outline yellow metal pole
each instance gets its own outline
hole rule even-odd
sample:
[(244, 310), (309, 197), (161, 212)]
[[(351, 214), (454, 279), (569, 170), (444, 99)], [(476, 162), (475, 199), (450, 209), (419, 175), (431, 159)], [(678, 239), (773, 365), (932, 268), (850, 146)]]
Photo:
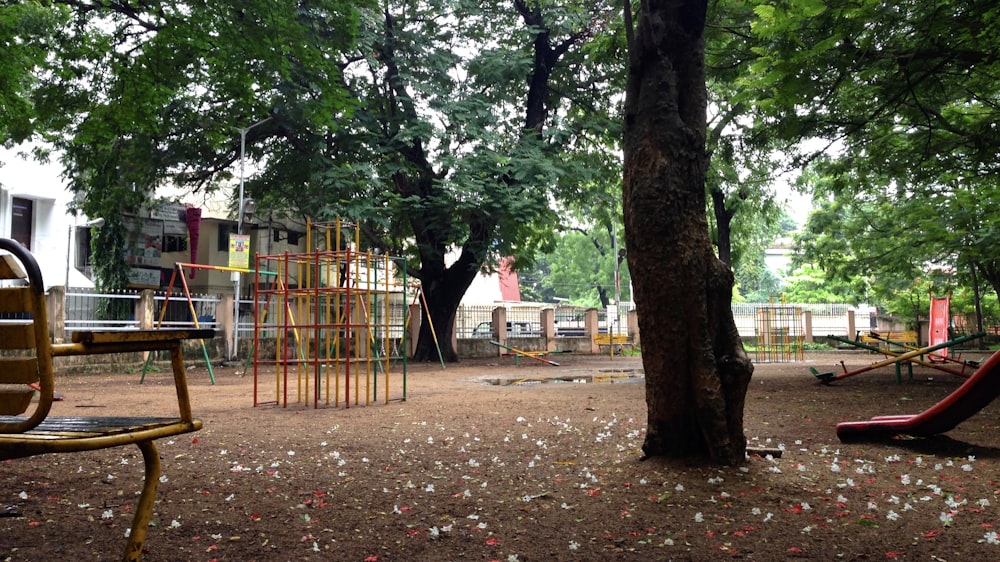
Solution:
[[(370, 404), (372, 397), (372, 353), (374, 345), (374, 335), (373, 331), (372, 318), (368, 317), (366, 320), (366, 328), (368, 336), (366, 339), (365, 358), (366, 372), (366, 405)], [(366, 279), (366, 285), (364, 293), (364, 298), (368, 305), (366, 310), (373, 310), (373, 306), (371, 286), (371, 252), (370, 250), (365, 253)]]
[[(277, 269), (281, 272), (277, 279), (279, 283), (279, 291), (276, 296), (277, 305), (280, 313), (275, 315), (276, 323), (276, 342), (279, 343), (283, 341), (287, 327), (287, 317), (285, 311), (286, 298), (285, 283), (286, 279), (284, 273), (288, 264), (283, 260), (279, 260)], [(281, 380), (282, 374), (282, 362), (280, 361), (283, 348), (276, 346), (275, 359), (276, 404), (282, 404)]]
[(391, 324), (390, 277), (389, 267), (390, 263), (387, 251), (383, 256), (384, 262), (384, 278), (383, 285), (384, 289), (385, 311), (383, 318), (384, 329), (383, 330), (383, 344), (384, 379), (383, 386), (384, 386), (385, 402), (388, 405), (390, 376), (389, 371), (390, 367), (391, 339), (390, 328)]

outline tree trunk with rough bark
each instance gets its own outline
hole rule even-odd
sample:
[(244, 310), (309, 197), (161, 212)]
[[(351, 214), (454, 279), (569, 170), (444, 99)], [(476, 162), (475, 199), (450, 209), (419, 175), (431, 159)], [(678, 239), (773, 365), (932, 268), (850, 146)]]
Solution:
[(732, 272), (713, 252), (706, 215), (705, 176), (706, 100), (703, 34), (707, 0), (643, 0), (634, 29), (628, 20), (630, 61), (625, 113), (623, 198), (627, 251), (643, 345), (643, 361), (646, 379), (647, 432), (643, 446), (645, 456), (700, 457), (734, 465), (745, 459), (746, 439), (743, 430), (743, 410), (753, 367), (742, 346), (731, 312)]
[(457, 353), (452, 343), (455, 317), (462, 298), (478, 273), (480, 260), (476, 258), (472, 252), (466, 249), (455, 263), (446, 268), (442, 257), (433, 252), (422, 252), (421, 261), (423, 265), (421, 272), (425, 277), (421, 280), (422, 299), (421, 306), (421, 323), (413, 360), (418, 361), (437, 361), (454, 362), (458, 361)]

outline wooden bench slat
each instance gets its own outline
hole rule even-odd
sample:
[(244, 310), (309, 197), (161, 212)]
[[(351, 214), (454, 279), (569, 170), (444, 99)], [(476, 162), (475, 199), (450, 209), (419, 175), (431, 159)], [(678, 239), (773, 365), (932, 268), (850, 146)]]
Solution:
[(0, 358), (0, 384), (29, 384), (39, 382), (38, 360), (34, 357), (27, 357), (9, 358)]
[(73, 343), (95, 344), (124, 344), (162, 342), (168, 342), (192, 339), (211, 339), (215, 334), (214, 329), (157, 329), (153, 330), (93, 331), (77, 331), (73, 333), (72, 339)]
[(0, 313), (29, 313), (32, 309), (32, 294), (29, 287), (5, 287), (0, 289)]
[(34, 390), (27, 386), (16, 387), (14, 388), (4, 386), (0, 388), (0, 416), (15, 416), (25, 412), (34, 394)]
[(0, 279), (23, 279), (28, 277), (18, 261), (13, 255), (6, 254), (1, 256), (0, 257)]
[(8, 321), (0, 320), (0, 339), (3, 343), (3, 349), (27, 349), (36, 347), (34, 326), (32, 325), (30, 320), (26, 321)]
[[(14, 434), (6, 436), (0, 436), (0, 443), (6, 438), (11, 439), (17, 439), (21, 436), (28, 438), (47, 439), (82, 437), (143, 431), (182, 422), (179, 418), (171, 417), (81, 417), (77, 416), (69, 417), (49, 416), (36, 427), (22, 434)], [(0, 422), (13, 421), (11, 416), (0, 416)]]
[[(186, 420), (175, 418), (156, 419), (152, 418), (89, 418), (97, 420), (94, 424), (87, 418), (68, 418), (52, 417), (25, 433), (13, 434), (0, 434), (0, 460), (14, 459), (41, 454), (80, 452), (134, 444), (150, 444), (157, 439), (193, 432), (202, 428), (202, 422), (196, 419)], [(151, 489), (144, 485), (144, 491), (148, 489), (155, 491), (155, 484)]]

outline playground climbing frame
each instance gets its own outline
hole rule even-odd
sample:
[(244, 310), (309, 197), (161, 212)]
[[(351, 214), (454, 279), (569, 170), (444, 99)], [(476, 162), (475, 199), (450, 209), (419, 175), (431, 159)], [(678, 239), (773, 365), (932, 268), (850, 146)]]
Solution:
[[(319, 249), (309, 252), (256, 256), (256, 270), (274, 272), (273, 276), (254, 275), (254, 318), (253, 347), (254, 405), (274, 404), (286, 407), (291, 403), (314, 407), (345, 407), (406, 399), (407, 294), (406, 265), (403, 259), (358, 250), (357, 232), (351, 224), (336, 222), (310, 225), (306, 247)], [(341, 238), (344, 230), (354, 230), (354, 242)], [(265, 383), (268, 373), (273, 374), (273, 385)]]
[(756, 347), (754, 361), (759, 362), (784, 362), (801, 361), (803, 357), (804, 335), (802, 323), (802, 311), (801, 307), (787, 305), (782, 302), (776, 303), (772, 301), (769, 306), (757, 308), (755, 322)]

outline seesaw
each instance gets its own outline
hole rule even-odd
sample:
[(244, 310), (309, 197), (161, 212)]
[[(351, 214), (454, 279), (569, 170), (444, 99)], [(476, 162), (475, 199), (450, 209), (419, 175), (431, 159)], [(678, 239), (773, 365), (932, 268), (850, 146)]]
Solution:
[(829, 384), (834, 381), (853, 376), (887, 366), (895, 364), (897, 382), (901, 382), (900, 366), (903, 362), (914, 363), (929, 367), (958, 376), (967, 378), (969, 375), (938, 363), (932, 363), (924, 360), (920, 357), (936, 350), (957, 345), (964, 342), (983, 337), (984, 333), (976, 333), (951, 340), (935, 345), (919, 348), (904, 352), (896, 352), (877, 348), (852, 340), (835, 336), (827, 336), (831, 339), (890, 356), (884, 360), (875, 362), (867, 366), (852, 370), (848, 370), (841, 361), (844, 372), (839, 374), (832, 372), (822, 373), (810, 366), (811, 373), (824, 384)]
[(518, 357), (526, 357), (554, 366), (559, 366), (559, 363), (541, 357), (549, 352), (542, 351), (526, 351), (505, 345), (495, 341), (490, 341), (491, 344), (506, 350)]

